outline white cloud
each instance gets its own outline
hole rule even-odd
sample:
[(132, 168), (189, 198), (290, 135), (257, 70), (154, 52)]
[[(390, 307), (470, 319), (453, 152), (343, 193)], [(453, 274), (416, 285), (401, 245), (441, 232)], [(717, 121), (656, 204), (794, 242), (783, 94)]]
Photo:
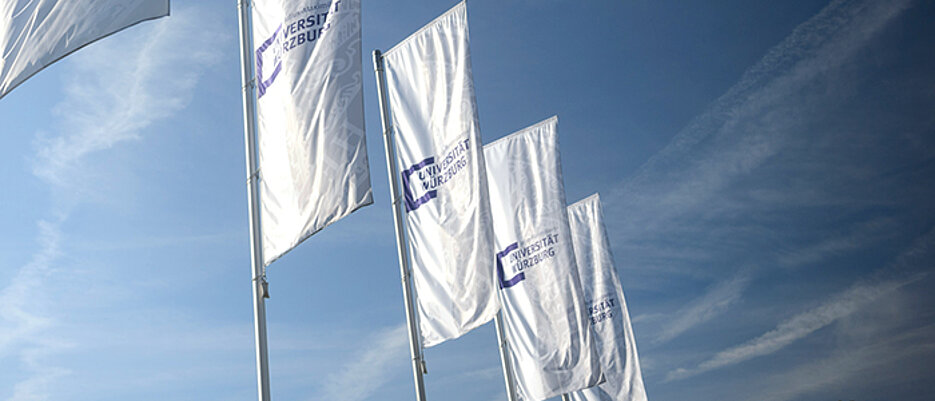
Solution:
[[(931, 363), (935, 350), (935, 327), (926, 316), (930, 316), (932, 275), (926, 274), (923, 278), (899, 291), (877, 299), (837, 322), (833, 328), (827, 329), (819, 349), (808, 346), (810, 358), (789, 365), (779, 362), (773, 365), (768, 374), (761, 374), (746, 378), (738, 378), (737, 383), (729, 386), (729, 393), (724, 392), (721, 399), (756, 399), (778, 401), (801, 399), (856, 399), (858, 394), (865, 399), (916, 399), (928, 390), (921, 383), (930, 382)], [(915, 258), (910, 250), (897, 260), (893, 267), (925, 268), (924, 258)]]
[(847, 290), (832, 297), (816, 307), (785, 320), (774, 329), (745, 343), (720, 352), (693, 368), (680, 368), (670, 372), (667, 376), (666, 381), (682, 379), (713, 370), (740, 363), (753, 358), (774, 353), (794, 342), (807, 336), (857, 311), (880, 298), (922, 278), (919, 274), (907, 279), (897, 279), (869, 284), (857, 284)]
[[(720, 352), (692, 368), (680, 368), (672, 371), (666, 376), (667, 381), (682, 379), (713, 370), (737, 364), (757, 357), (771, 354), (813, 333), (874, 304), (907, 285), (927, 278), (929, 265), (935, 245), (935, 228), (918, 238), (886, 266), (875, 273), (871, 281), (858, 282), (847, 289), (827, 299), (819, 305), (783, 321), (776, 328), (740, 345), (732, 347)], [(892, 277), (887, 279), (880, 278), (887, 276)]]
[(172, 16), (140, 25), (94, 44), (67, 58), (66, 67), (71, 70), (65, 84), (65, 98), (56, 107), (60, 134), (40, 136), (34, 173), (54, 185), (75, 189), (87, 182), (75, 182), (80, 176), (79, 169), (87, 156), (130, 140), (139, 140), (142, 132), (158, 121), (166, 119), (188, 104), (198, 80), (208, 66), (217, 61), (220, 56), (218, 47), (199, 44), (222, 42), (218, 21), (203, 9), (188, 7), (173, 10)]
[[(658, 269), (658, 265), (667, 265), (671, 272), (684, 263), (668, 255), (699, 252), (703, 255), (688, 262), (746, 249), (750, 240), (777, 241), (776, 225), (766, 228), (776, 218), (776, 211), (843, 203), (853, 206), (861, 203), (888, 202), (892, 198), (840, 190), (842, 185), (860, 182), (853, 177), (866, 165), (851, 160), (841, 163), (829, 157), (829, 152), (841, 153), (840, 143), (853, 143), (855, 139), (832, 130), (817, 131), (806, 124), (827, 117), (820, 112), (852, 96), (847, 79), (830, 79), (827, 75), (847, 65), (853, 57), (909, 6), (910, 0), (886, 2), (860, 1), (834, 1), (818, 14), (796, 28), (793, 33), (773, 48), (705, 112), (694, 119), (672, 139), (666, 147), (651, 158), (632, 176), (605, 196), (609, 227), (632, 266)], [(685, 274), (698, 275), (698, 269), (684, 268)], [(812, 90), (814, 85), (828, 85), (827, 90)], [(858, 190), (867, 188), (854, 184)]]
[(659, 331), (652, 341), (657, 344), (667, 342), (694, 327), (710, 320), (726, 311), (730, 307), (739, 301), (750, 280), (748, 276), (741, 274), (730, 279), (719, 283), (711, 288), (699, 298), (689, 301), (687, 305), (676, 313)]
[(836, 232), (814, 243), (780, 253), (778, 259), (780, 265), (786, 267), (798, 267), (817, 263), (835, 255), (844, 254), (858, 249), (866, 244), (885, 238), (888, 234), (896, 231), (900, 228), (898, 223), (892, 219), (882, 218), (859, 224), (854, 227), (850, 227), (843, 232)]
[(40, 232), (39, 238), (40, 248), (29, 263), (21, 268), (13, 278), (11, 283), (0, 291), (0, 328), (0, 356), (10, 352), (18, 347), (18, 342), (31, 338), (35, 333), (48, 327), (51, 323), (48, 319), (34, 313), (30, 312), (29, 308), (32, 304), (44, 277), (51, 273), (52, 263), (59, 253), (60, 232), (57, 224), (42, 221), (38, 224)]
[[(935, 229), (931, 229), (918, 237), (888, 264), (871, 275), (868, 280), (857, 282), (849, 288), (826, 299), (822, 303), (781, 322), (774, 329), (744, 343), (719, 352), (693, 367), (673, 369), (666, 376), (665, 381), (676, 381), (726, 367), (736, 365), (751, 359), (772, 354), (820, 330), (887, 300), (905, 286), (925, 279), (928, 275), (935, 245)], [(777, 398), (783, 400), (868, 370), (849, 366), (834, 373), (809, 376), (808, 372), (823, 364), (846, 366), (854, 361), (871, 355), (841, 353), (824, 361), (810, 361), (788, 374), (803, 378), (793, 386), (783, 381), (784, 391), (776, 390)], [(902, 349), (896, 349), (896, 342), (890, 343), (875, 342), (876, 335), (870, 335), (876, 348), (886, 349), (891, 355), (863, 365), (875, 366), (881, 363), (891, 363), (911, 355)], [(871, 329), (879, 329), (872, 325), (862, 322), (859, 326)], [(871, 349), (873, 355), (883, 351)]]
[(49, 288), (48, 275), (63, 270), (61, 250), (67, 234), (62, 232), (62, 227), (74, 206), (95, 196), (88, 171), (83, 168), (91, 155), (131, 140), (139, 140), (144, 131), (158, 121), (167, 119), (187, 104), (199, 77), (220, 55), (215, 47), (192, 45), (191, 37), (219, 41), (219, 21), (199, 7), (175, 8), (171, 17), (145, 23), (98, 42), (68, 57), (60, 67), (69, 70), (65, 83), (65, 97), (56, 107), (57, 129), (38, 135), (33, 170), (35, 175), (51, 185), (54, 193), (62, 197), (50, 213), (55, 218), (38, 222), (40, 249), (0, 292), (0, 358), (10, 354), (16, 361), (3, 363), (6, 367), (27, 376), (14, 384), (11, 401), (48, 400), (55, 380), (70, 373), (52, 360), (57, 354), (76, 345), (62, 334), (63, 320), (56, 315), (56, 295), (62, 288)]
[(378, 393), (378, 390), (392, 378), (401, 374), (395, 365), (400, 361), (409, 361), (408, 354), (408, 329), (406, 323), (374, 333), (367, 341), (361, 342), (368, 345), (357, 353), (346, 358), (349, 362), (337, 369), (335, 373), (328, 376), (323, 387), (324, 399), (354, 401), (363, 401)]
[[(793, 280), (813, 280), (841, 259), (889, 245), (906, 235), (907, 210), (921, 210), (923, 197), (899, 196), (919, 184), (897, 175), (882, 176), (879, 170), (892, 168), (893, 161), (902, 161), (903, 144), (885, 140), (893, 135), (870, 123), (883, 119), (901, 120), (901, 113), (858, 114), (846, 107), (875, 105), (872, 93), (855, 95), (855, 88), (885, 74), (864, 64), (867, 51), (879, 49), (879, 41), (912, 4), (911, 0), (884, 2), (860, 1), (834, 1), (798, 27), (742, 75), (741, 79), (675, 136), (666, 147), (642, 165), (638, 171), (605, 196), (607, 223), (624, 276), (641, 290), (659, 298), (693, 283), (721, 280), (750, 265), (765, 270), (780, 267), (788, 268), (771, 276), (785, 286)], [(693, 348), (670, 352), (660, 347), (642, 355), (673, 381), (778, 350), (851, 312), (853, 305), (843, 301), (776, 327), (776, 331), (729, 350)], [(737, 282), (690, 301), (659, 331), (660, 337), (637, 331), (649, 344), (666, 342), (709, 320), (749, 296), (755, 303), (759, 294), (742, 292), (747, 283)], [(658, 312), (636, 318), (644, 328), (663, 320)], [(879, 268), (858, 263), (851, 273)], [(785, 307), (807, 310), (794, 298)], [(864, 157), (887, 153), (889, 159)], [(697, 361), (717, 353), (714, 357), (697, 365)]]
[[(935, 326), (927, 326), (906, 332), (877, 337), (859, 347), (840, 348), (830, 356), (805, 363), (781, 374), (767, 379), (755, 392), (755, 398), (767, 401), (781, 401), (801, 399), (803, 395), (830, 387), (853, 388), (856, 383), (869, 383), (884, 380), (896, 385), (903, 382), (911, 382), (930, 375), (925, 366), (935, 353)], [(920, 364), (923, 369), (903, 369), (907, 363)]]
[(51, 381), (68, 373), (68, 369), (45, 365), (43, 359), (50, 354), (68, 347), (68, 344), (48, 334), (55, 327), (56, 322), (41, 310), (44, 305), (42, 293), (47, 290), (43, 285), (44, 278), (54, 272), (53, 263), (59, 255), (60, 231), (57, 222), (39, 221), (39, 233), (40, 249), (29, 263), (21, 268), (13, 278), (12, 282), (0, 290), (0, 360), (9, 355), (19, 360), (15, 363), (3, 362), (6, 367), (19, 366), (21, 370), (29, 374), (28, 378), (14, 385), (13, 394), (9, 401), (43, 400), (47, 398), (46, 385)]

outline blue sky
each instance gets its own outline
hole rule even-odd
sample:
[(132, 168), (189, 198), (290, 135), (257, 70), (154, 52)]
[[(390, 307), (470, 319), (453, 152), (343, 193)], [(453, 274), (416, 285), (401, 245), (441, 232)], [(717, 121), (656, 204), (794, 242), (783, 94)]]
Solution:
[[(488, 142), (557, 113), (568, 201), (601, 192), (614, 254), (633, 319), (649, 398), (656, 400), (923, 399), (933, 393), (935, 222), (935, 102), (934, 3), (923, 1), (566, 1), (472, 0), (468, 3), (476, 90), (483, 137)], [(235, 1), (176, 1), (170, 18), (142, 24), (89, 47), (42, 72), (0, 100), (2, 128), (0, 222), (0, 400), (254, 400), (256, 396)], [(414, 400), (370, 51), (390, 47), (454, 4), (450, 1), (364, 2), (365, 112), (375, 204), (321, 232), (271, 266), (268, 311), (272, 392), (275, 399)], [(427, 394), (431, 400), (505, 400), (494, 330), (489, 324), (459, 339), (427, 350)]]

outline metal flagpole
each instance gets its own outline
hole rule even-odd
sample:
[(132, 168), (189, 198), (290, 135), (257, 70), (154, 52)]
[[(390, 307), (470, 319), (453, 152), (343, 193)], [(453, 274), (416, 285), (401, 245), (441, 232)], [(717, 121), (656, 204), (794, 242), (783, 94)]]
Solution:
[(240, 43), (242, 67), (242, 81), (247, 177), (248, 175), (248, 204), (250, 219), (251, 260), (254, 307), (258, 392), (259, 401), (270, 401), (265, 298), (268, 298), (266, 276), (263, 262), (259, 221), (258, 171), (256, 166), (255, 113), (255, 102), (251, 52), (252, 44), (251, 35), (250, 0), (238, 0)]
[(411, 286), (411, 270), (405, 240), (403, 228), (403, 214), (397, 174), (397, 168), (392, 129), (386, 96), (386, 81), (382, 55), (380, 50), (373, 50), (373, 57), (380, 107), (388, 175), (394, 214), (394, 222), (396, 233), (396, 239), (408, 327), (413, 370), (417, 401), (425, 401), (425, 394), (423, 374), (426, 373), (415, 316), (413, 296)]
[(508, 401), (517, 401), (517, 398), (515, 390), (515, 381), (509, 357), (509, 346), (504, 333), (502, 315), (502, 310), (497, 313), (495, 317), (495, 323), (503, 372), (507, 393)]

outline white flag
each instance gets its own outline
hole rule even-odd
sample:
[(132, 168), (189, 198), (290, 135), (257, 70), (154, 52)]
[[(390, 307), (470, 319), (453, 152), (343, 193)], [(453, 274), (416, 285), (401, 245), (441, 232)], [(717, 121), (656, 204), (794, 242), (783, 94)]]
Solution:
[(65, 1), (5, 0), (0, 3), (0, 50), (2, 54), (0, 61), (0, 98), (27, 79), (49, 65), (88, 44), (140, 22), (169, 15), (169, 0), (73, 0)]
[(633, 332), (622, 287), (617, 274), (603, 222), (603, 215), (599, 196), (595, 194), (568, 207), (568, 215), (577, 262), (585, 296), (585, 302), (595, 336), (603, 373), (606, 380), (598, 386), (570, 394), (572, 401), (646, 401), (647, 397), (644, 386)]
[(463, 2), (387, 52), (384, 57), (387, 80), (387, 89), (396, 139), (409, 236), (409, 242), (419, 319), (424, 345), (428, 347), (459, 336), (492, 319), (498, 311), (491, 253), (493, 236), (490, 217), (485, 170), (473, 90), (466, 9)]
[(359, 0), (254, 0), (253, 29), (257, 93), (258, 163), (260, 182), (261, 225), (264, 263), (269, 264), (324, 227), (371, 203), (372, 197), (364, 131), (361, 58), (361, 13)]
[(516, 374), (517, 391), (524, 400), (541, 400), (595, 385), (599, 379), (599, 363), (587, 317), (568, 223), (557, 136), (557, 118), (554, 117), (484, 146), (496, 243), (497, 272), (507, 340), (509, 344), (512, 365)]

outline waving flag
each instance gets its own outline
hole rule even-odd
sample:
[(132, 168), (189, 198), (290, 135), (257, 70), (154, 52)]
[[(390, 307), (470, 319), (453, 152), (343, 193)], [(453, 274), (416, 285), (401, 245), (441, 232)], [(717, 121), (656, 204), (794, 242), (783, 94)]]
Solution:
[(396, 140), (409, 238), (409, 243), (421, 334), (426, 347), (457, 337), (493, 318), (499, 307), (495, 294), (492, 252), (492, 233), (484, 161), (481, 146), (470, 61), (466, 5), (462, 2), (384, 54), (388, 94)]
[(600, 356), (601, 368), (606, 380), (598, 386), (571, 393), (570, 398), (575, 401), (646, 401), (647, 397), (643, 382), (635, 340), (622, 287), (615, 268), (609, 242), (603, 222), (603, 215), (599, 196), (595, 194), (568, 207), (568, 216), (579, 272), (582, 282), (589, 319), (596, 337), (597, 348)]
[(169, 0), (71, 0), (67, 1), (5, 0), (0, 3), (0, 50), (2, 54), (0, 61), (0, 99), (27, 79), (52, 63), (91, 43), (142, 21), (167, 16), (169, 12)]
[(599, 364), (587, 315), (568, 222), (557, 137), (557, 118), (554, 117), (484, 146), (496, 243), (496, 272), (512, 366), (515, 372), (517, 391), (523, 400), (541, 400), (595, 385), (599, 379)]
[(254, 0), (253, 29), (257, 100), (257, 130), (262, 236), (264, 263), (269, 264), (321, 229), (373, 201), (364, 133), (361, 54), (361, 19), (360, 0)]

